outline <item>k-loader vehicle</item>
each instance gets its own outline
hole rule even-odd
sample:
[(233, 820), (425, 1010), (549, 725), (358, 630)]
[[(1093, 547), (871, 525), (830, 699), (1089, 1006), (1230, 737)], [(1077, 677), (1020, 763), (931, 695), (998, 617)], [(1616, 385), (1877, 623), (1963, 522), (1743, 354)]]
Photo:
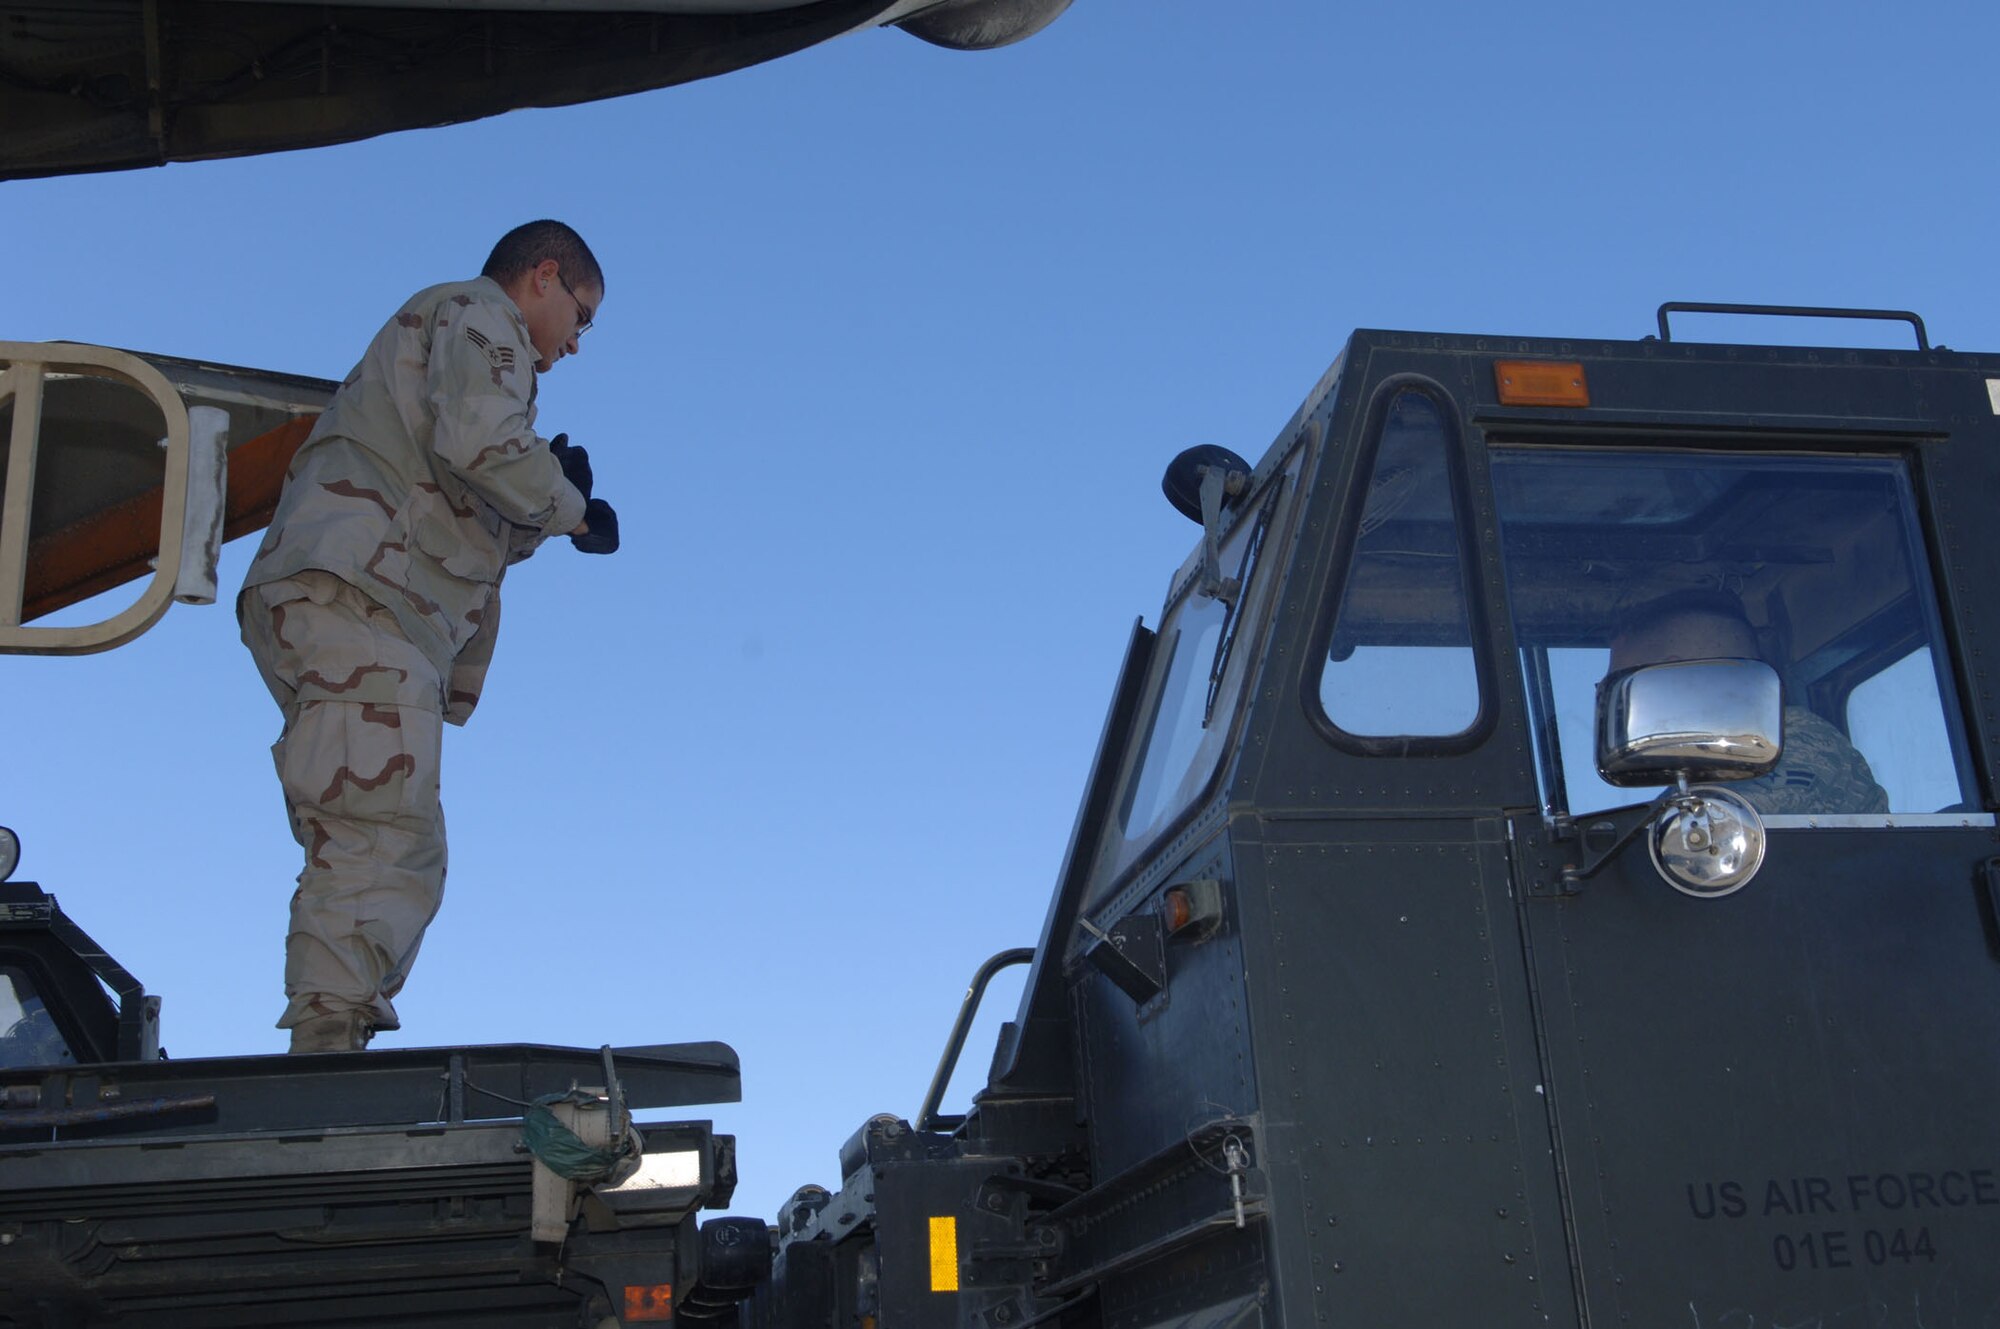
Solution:
[[(0, 1325), (629, 1324), (671, 1316), (754, 1329), (1253, 1329), (1257, 1326), (1798, 1326), (1959, 1329), (2000, 1323), (2000, 610), (1991, 589), (2000, 564), (2000, 357), (1934, 348), (1914, 314), (1668, 304), (1653, 337), (1623, 341), (1359, 331), (1255, 464), (1212, 444), (1174, 458), (1163, 488), (1201, 530), (1153, 628), (1135, 626), (1040, 939), (980, 969), (917, 1119), (872, 1118), (839, 1150), (840, 1188), (801, 1187), (775, 1223), (695, 1215), (727, 1204), (732, 1144), (697, 1122), (625, 1125), (631, 1111), (731, 1097), (734, 1057), (717, 1045), (587, 1051), (491, 1048), (161, 1062), (151, 999), (35, 886), (5, 887), (0, 1024)], [(330, 384), (150, 361), (212, 445), (183, 475), (229, 474), (213, 522), (256, 522), (254, 484)], [(22, 396), (47, 385), (41, 452), (60, 458), (61, 402), (111, 388), (68, 348), (0, 347), (15, 408), (0, 573), (49, 563), (21, 556)], [(1671, 315), (1713, 311), (1905, 319), (1915, 346), (1878, 351), (1682, 342)], [(968, 1113), (940, 1108), (986, 981), (1012, 964), (1028, 977)], [(621, 1165), (608, 1176), (564, 1176), (538, 1106)], [(35, 582), (46, 604), (94, 576), (79, 566)], [(22, 613), (0, 614), (9, 649), (41, 649)], [(46, 552), (91, 515), (37, 520)]]

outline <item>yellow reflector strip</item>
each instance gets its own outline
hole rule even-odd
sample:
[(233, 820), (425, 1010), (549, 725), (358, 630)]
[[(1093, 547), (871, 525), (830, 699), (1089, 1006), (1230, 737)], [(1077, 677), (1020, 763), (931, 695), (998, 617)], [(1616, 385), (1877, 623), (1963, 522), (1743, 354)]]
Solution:
[(1494, 366), (1499, 399), (1502, 405), (1522, 406), (1587, 407), (1590, 403), (1583, 367), (1580, 362), (1561, 362), (1500, 360)]
[(956, 1218), (952, 1216), (934, 1216), (929, 1219), (930, 1251), (930, 1287), (933, 1292), (957, 1292), (959, 1285)]

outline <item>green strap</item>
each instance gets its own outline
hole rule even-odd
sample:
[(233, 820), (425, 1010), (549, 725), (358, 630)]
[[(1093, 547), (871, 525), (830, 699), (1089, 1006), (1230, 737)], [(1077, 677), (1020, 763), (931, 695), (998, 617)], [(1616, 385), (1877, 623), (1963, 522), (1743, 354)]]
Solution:
[(545, 1095), (526, 1108), (523, 1119), (524, 1142), (534, 1156), (558, 1175), (573, 1181), (589, 1183), (605, 1180), (630, 1149), (629, 1137), (618, 1141), (614, 1146), (601, 1148), (587, 1144), (556, 1117), (548, 1105), (565, 1102), (582, 1104), (598, 1102), (595, 1098), (575, 1091)]

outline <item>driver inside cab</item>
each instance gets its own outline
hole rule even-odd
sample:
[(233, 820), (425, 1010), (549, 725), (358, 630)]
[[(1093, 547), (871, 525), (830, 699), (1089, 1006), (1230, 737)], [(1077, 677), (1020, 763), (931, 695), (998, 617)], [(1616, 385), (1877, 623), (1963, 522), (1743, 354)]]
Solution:
[[(1874, 778), (1867, 761), (1835, 724), (1805, 706), (1793, 704), (1789, 696), (1782, 713), (1782, 750), (1777, 767), (1766, 775), (1730, 785), (1764, 814), (1887, 814), (1888, 796)], [(1625, 614), (1611, 640), (1608, 676), (1645, 665), (1728, 658), (1769, 660), (1738, 598), (1723, 590), (1690, 589), (1659, 597)]]

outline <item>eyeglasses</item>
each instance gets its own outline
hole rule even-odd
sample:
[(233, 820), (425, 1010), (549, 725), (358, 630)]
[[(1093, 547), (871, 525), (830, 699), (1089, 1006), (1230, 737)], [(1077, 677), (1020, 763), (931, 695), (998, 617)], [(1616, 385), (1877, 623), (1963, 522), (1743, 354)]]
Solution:
[(594, 321), (594, 309), (584, 304), (558, 269), (557, 278), (564, 289), (571, 297), (577, 308), (578, 320), (574, 335), (579, 338), (590, 330)]

